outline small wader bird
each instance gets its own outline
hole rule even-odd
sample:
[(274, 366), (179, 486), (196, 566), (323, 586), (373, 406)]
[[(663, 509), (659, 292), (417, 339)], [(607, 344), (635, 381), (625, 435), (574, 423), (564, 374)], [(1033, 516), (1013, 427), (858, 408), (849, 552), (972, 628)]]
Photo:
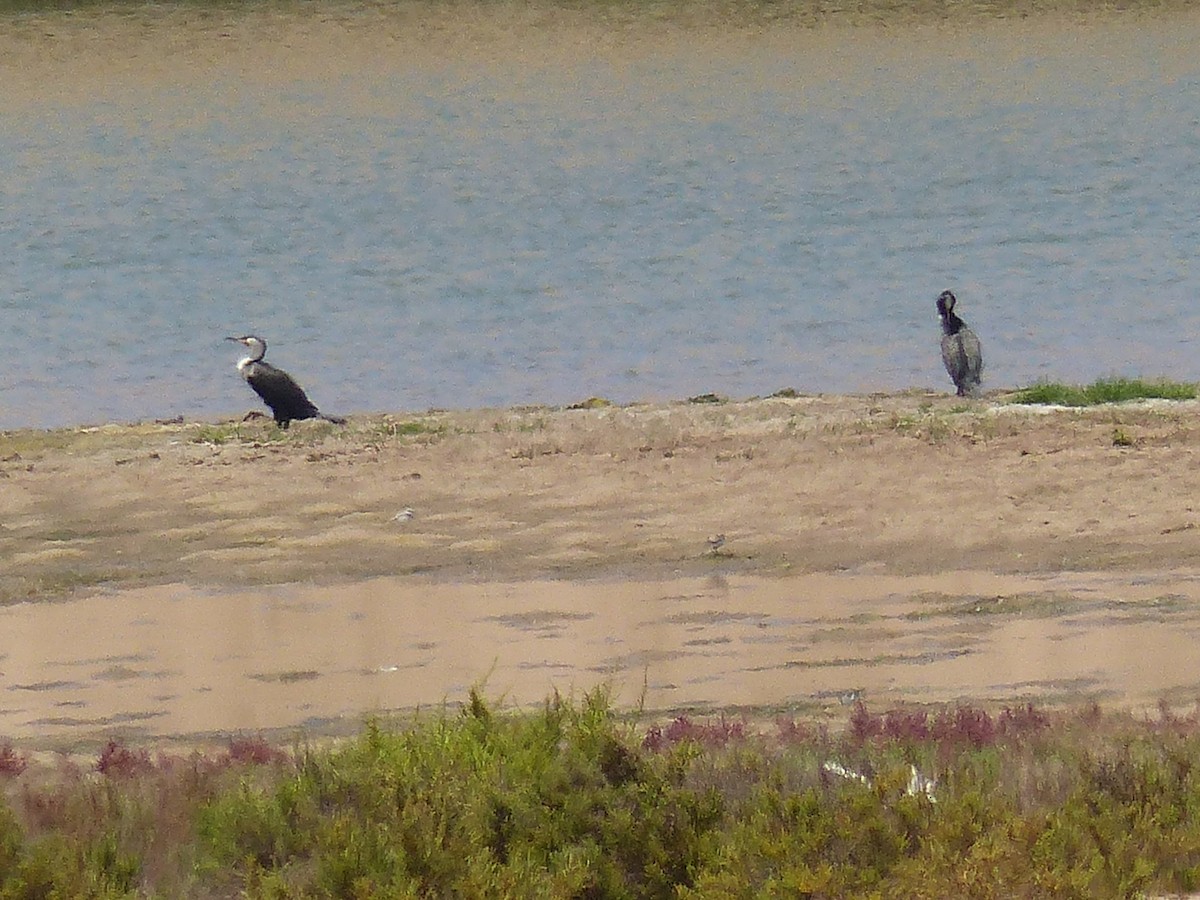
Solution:
[(936, 304), (942, 327), (941, 352), (945, 367), (956, 387), (958, 396), (975, 396), (981, 384), (982, 362), (981, 344), (977, 336), (954, 311), (956, 296), (948, 290), (941, 293), (937, 299)]
[(319, 418), (337, 424), (345, 424), (346, 419), (323, 414), (309, 399), (303, 390), (291, 376), (263, 360), (267, 348), (266, 341), (252, 334), (240, 337), (229, 337), (225, 339), (244, 344), (250, 353), (238, 362), (237, 369), (248, 384), (262, 399), (271, 410), (275, 421), (281, 429), (287, 429), (292, 420)]

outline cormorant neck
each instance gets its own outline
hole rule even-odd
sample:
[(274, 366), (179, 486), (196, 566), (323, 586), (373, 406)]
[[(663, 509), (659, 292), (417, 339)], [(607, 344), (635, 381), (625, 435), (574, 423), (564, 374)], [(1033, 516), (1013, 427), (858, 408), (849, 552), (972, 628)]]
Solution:
[(261, 361), (265, 355), (266, 349), (266, 342), (258, 339), (254, 339), (248, 345), (250, 353), (239, 364), (239, 369), (246, 365)]
[(942, 322), (945, 335), (956, 335), (965, 323), (952, 310), (948, 310), (944, 316)]

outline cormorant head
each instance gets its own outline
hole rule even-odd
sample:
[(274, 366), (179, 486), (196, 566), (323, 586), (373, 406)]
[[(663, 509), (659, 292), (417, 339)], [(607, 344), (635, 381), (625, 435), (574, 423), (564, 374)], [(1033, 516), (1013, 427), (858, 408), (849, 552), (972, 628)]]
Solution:
[(947, 290), (941, 293), (937, 299), (936, 303), (939, 317), (944, 321), (952, 313), (957, 300), (955, 296), (951, 291)]
[(246, 335), (239, 337), (227, 337), (226, 340), (234, 341), (244, 345), (250, 350), (249, 354), (243, 362), (245, 363), (258, 361), (262, 359), (266, 351), (266, 341), (259, 337), (254, 335)]

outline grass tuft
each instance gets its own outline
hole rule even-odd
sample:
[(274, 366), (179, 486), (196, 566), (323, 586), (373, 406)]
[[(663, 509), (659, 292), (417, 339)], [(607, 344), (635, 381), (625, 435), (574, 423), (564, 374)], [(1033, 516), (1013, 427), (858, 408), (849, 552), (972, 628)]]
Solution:
[(233, 442), (239, 442), (243, 440), (242, 428), (240, 423), (227, 422), (218, 424), (201, 424), (189, 433), (189, 441), (193, 443), (209, 444), (218, 446)]
[(1197, 388), (1195, 384), (1160, 380), (1147, 380), (1116, 377), (1098, 380), (1086, 386), (1069, 385), (1059, 382), (1043, 381), (1017, 391), (1010, 401), (1017, 404), (1036, 405), (1053, 405), (1079, 407), (1146, 399), (1191, 400), (1197, 397)]

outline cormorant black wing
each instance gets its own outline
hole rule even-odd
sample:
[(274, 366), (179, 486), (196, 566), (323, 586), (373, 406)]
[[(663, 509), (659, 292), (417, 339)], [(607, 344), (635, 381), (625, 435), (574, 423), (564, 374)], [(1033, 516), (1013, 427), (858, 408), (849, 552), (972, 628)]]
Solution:
[(290, 420), (312, 418), (320, 416), (320, 412), (293, 378), (285, 372), (267, 363), (260, 362), (255, 364), (246, 376), (247, 382), (271, 409), (277, 422), (284, 423)]

